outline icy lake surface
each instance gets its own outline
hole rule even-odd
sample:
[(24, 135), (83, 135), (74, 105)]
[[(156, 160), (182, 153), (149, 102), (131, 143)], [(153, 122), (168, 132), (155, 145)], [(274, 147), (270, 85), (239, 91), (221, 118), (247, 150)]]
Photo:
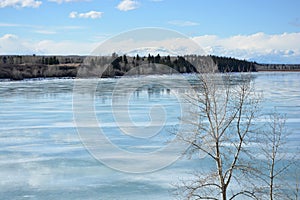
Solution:
[[(172, 184), (185, 176), (195, 168), (202, 165), (201, 161), (195, 160), (182, 159), (162, 169), (152, 173), (132, 174), (118, 171), (108, 167), (97, 160), (87, 151), (80, 139), (76, 129), (73, 113), (73, 93), (74, 79), (46, 79), (44, 80), (0, 81), (0, 199), (122, 199), (173, 199), (172, 193)], [(94, 97), (95, 105), (95, 113), (107, 137), (115, 144), (126, 151), (141, 152), (157, 150), (164, 146), (171, 137), (169, 133), (178, 122), (178, 116), (181, 112), (177, 94), (185, 90), (178, 83), (176, 75), (171, 76), (151, 76), (152, 84), (142, 85), (130, 96), (129, 101), (130, 119), (137, 125), (147, 125), (149, 121), (149, 112), (153, 106), (158, 105), (163, 106), (167, 115), (165, 122), (159, 133), (147, 139), (132, 137), (122, 134), (111, 112), (112, 106), (111, 96), (118, 79), (101, 79)], [(253, 73), (256, 90), (263, 93), (263, 109), (266, 113), (274, 107), (280, 112), (287, 114), (287, 125), (292, 131), (290, 145), (297, 147), (300, 143), (300, 73), (296, 72), (290, 73), (277, 73)], [(119, 111), (123, 109), (126, 104), (123, 100), (123, 95), (118, 93), (116, 103)], [(166, 88), (157, 83), (164, 79), (175, 84), (174, 88)], [(128, 78), (126, 88), (145, 78), (145, 77)], [(95, 80), (89, 79), (81, 79), (87, 83)], [(191, 75), (184, 75), (186, 79), (193, 79)]]

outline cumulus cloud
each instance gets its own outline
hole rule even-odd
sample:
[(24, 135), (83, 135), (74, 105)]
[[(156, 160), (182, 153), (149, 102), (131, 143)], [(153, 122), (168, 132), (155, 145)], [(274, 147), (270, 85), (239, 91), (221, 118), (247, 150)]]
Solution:
[(21, 38), (16, 35), (10, 34), (6, 34), (0, 37), (0, 54), (4, 55), (9, 54), (18, 54), (22, 55), (22, 54), (26, 55), (31, 54), (39, 54), (68, 55), (72, 54), (81, 55), (88, 55), (91, 51), (95, 49), (98, 44), (97, 43), (85, 42), (63, 41), (57, 42), (59, 41), (48, 40), (34, 41)]
[[(300, 63), (300, 33), (291, 33), (275, 34), (271, 35), (263, 33), (255, 33), (257, 34), (245, 35), (237, 35), (235, 36), (222, 38), (215, 35), (205, 35), (192, 38), (195, 44), (186, 45), (190, 42), (185, 38), (166, 38), (162, 40), (144, 41), (138, 41), (134, 38), (132, 39), (128, 38), (123, 41), (117, 41), (109, 43), (109, 45), (101, 45), (104, 49), (99, 51), (106, 55), (113, 52), (122, 53), (131, 52), (139, 48), (143, 47), (147, 49), (151, 48), (162, 49), (164, 47), (168, 47), (168, 52), (174, 52), (177, 54), (197, 54), (200, 48), (204, 50), (199, 54), (211, 54), (215, 55), (233, 57), (241, 59), (245, 59), (255, 61), (262, 63)], [(48, 40), (34, 41), (25, 39), (12, 34), (6, 34), (1, 36), (0, 37), (0, 54), (60, 54), (64, 55), (69, 54), (74, 54), (85, 55), (89, 54), (96, 48), (98, 43), (70, 41), (56, 41)], [(44, 34), (51, 34), (51, 32), (40, 32)]]
[(72, 11), (69, 15), (70, 18), (76, 18), (78, 14), (78, 13), (74, 11)]
[(12, 34), (6, 34), (1, 37), (0, 35), (0, 54), (29, 54), (33, 53), (32, 49), (30, 47), (30, 43), (23, 41), (17, 36)]
[(14, 40), (18, 38), (16, 35), (10, 34), (6, 34), (0, 38), (0, 40), (4, 41), (6, 40), (10, 41), (8, 40)]
[(193, 38), (202, 48), (206, 50), (207, 54), (213, 54), (218, 55), (229, 56), (238, 58), (243, 59), (254, 60), (260, 62), (277, 62), (300, 63), (300, 33), (289, 33), (277, 34), (271, 35), (259, 32), (261, 33), (257, 33), (249, 35), (238, 35), (230, 37), (225, 38), (221, 38), (215, 35), (207, 35), (195, 37)]
[(0, 3), (0, 8), (8, 7), (23, 8), (27, 7), (38, 8), (42, 3), (42, 1), (30, 0), (1, 0)]
[(92, 11), (84, 13), (79, 13), (74, 11), (70, 13), (69, 16), (71, 18), (89, 18), (94, 19), (101, 18), (103, 13), (102, 12)]
[(131, 0), (123, 0), (118, 4), (117, 9), (118, 9), (122, 11), (127, 11), (137, 9), (139, 7), (139, 3), (137, 1)]
[(36, 52), (42, 54), (62, 55), (89, 55), (91, 51), (95, 49), (98, 44), (99, 43), (85, 42), (63, 41), (57, 42), (58, 41), (48, 40), (41, 40), (43, 41), (36, 42), (34, 45)]
[(115, 39), (105, 41), (105, 43), (98, 47), (96, 51), (95, 50), (95, 55), (110, 55), (113, 51), (120, 55), (125, 54), (133, 54), (133, 52), (137, 53), (143, 56), (147, 56), (148, 52), (154, 54), (160, 53), (160, 55), (179, 55), (196, 54), (203, 55), (204, 53), (202, 49), (194, 42), (190, 38), (176, 37), (171, 37), (173, 38), (157, 39), (141, 40), (137, 40), (134, 38), (125, 38), (114, 40)]
[(196, 22), (189, 21), (177, 20), (172, 20), (174, 21), (170, 21), (167, 23), (177, 26), (183, 26), (181, 27), (190, 26), (195, 26), (200, 25)]

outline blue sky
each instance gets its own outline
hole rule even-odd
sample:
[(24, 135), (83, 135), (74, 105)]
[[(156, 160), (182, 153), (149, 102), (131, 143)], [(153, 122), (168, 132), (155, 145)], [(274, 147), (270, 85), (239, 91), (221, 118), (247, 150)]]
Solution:
[(157, 27), (171, 29), (184, 34), (195, 41), (209, 54), (237, 57), (243, 59), (255, 60), (259, 62), (286, 63), (300, 63), (300, 0), (294, 0), (206, 0), (0, 0), (0, 54), (88, 54), (103, 41), (125, 31), (145, 27)]

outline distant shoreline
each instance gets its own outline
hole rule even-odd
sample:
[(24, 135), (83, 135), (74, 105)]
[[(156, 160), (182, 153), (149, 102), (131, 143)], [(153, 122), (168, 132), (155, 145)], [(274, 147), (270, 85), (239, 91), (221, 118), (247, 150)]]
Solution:
[(270, 70), (266, 69), (264, 70), (257, 70), (257, 72), (300, 72), (300, 69), (290, 69), (292, 70), (288, 69), (268, 69)]
[[(300, 72), (300, 64), (261, 64), (254, 62), (232, 58), (213, 56), (199, 56), (195, 55), (179, 56), (175, 57), (171, 56), (150, 55), (146, 56), (131, 56), (112, 54), (112, 56), (41, 56), (33, 55), (29, 56), (13, 55), (0, 55), (0, 79), (20, 80), (34, 78), (72, 78), (77, 77), (78, 74), (82, 75), (83, 71), (85, 72), (84, 76), (89, 77), (97, 76), (99, 73), (103, 78), (112, 77), (119, 77), (133, 70), (137, 75), (158, 74), (168, 74), (176, 72), (181, 73), (195, 73), (199, 72), (199, 66), (202, 70), (208, 67), (215, 72), (272, 72)], [(159, 66), (168, 66), (169, 69), (164, 68)], [(138, 66), (143, 66), (143, 68), (135, 68)]]

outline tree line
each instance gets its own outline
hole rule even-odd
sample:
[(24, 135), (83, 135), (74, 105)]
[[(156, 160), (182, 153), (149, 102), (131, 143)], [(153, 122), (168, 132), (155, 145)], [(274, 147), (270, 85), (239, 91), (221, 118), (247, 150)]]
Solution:
[[(212, 56), (186, 55), (184, 56), (161, 56), (161, 54), (144, 56), (137, 55), (133, 56), (129, 56), (125, 54), (120, 56), (114, 53), (110, 56), (41, 56), (33, 55), (29, 56), (13, 55), (4, 55), (0, 56), (0, 78), (22, 79), (24, 77), (28, 78), (45, 77), (49, 76), (49, 71), (51, 71), (51, 77), (55, 76), (55, 74), (59, 74), (59, 77), (73, 77), (80, 72), (86, 73), (86, 76), (92, 76), (111, 77), (122, 76), (131, 71), (137, 71), (137, 74), (150, 74), (148, 73), (167, 74), (176, 72), (179, 73), (201, 73), (205, 69), (212, 67), (214, 68), (214, 72), (243, 72), (256, 71), (256, 63), (231, 58)], [(171, 70), (167, 70), (161, 66), (167, 66)]]
[[(214, 55), (206, 56), (187, 55), (185, 56), (161, 56), (160, 54), (154, 55), (148, 54), (148, 56), (142, 56), (138, 55), (132, 56), (123, 55), (119, 56), (114, 52), (111, 57), (112, 61), (111, 63), (114, 69), (121, 70), (125, 70), (124, 72), (129, 69), (143, 64), (162, 64), (170, 67), (180, 72), (184, 72), (188, 73), (197, 71), (195, 64), (196, 63), (190, 62), (190, 58), (203, 59), (211, 59), (215, 62), (218, 67), (219, 72), (224, 72), (229, 71), (233, 72), (244, 71), (255, 71), (255, 64), (257, 63), (237, 59), (233, 58), (213, 56)], [(40, 56), (34, 55), (30, 56), (12, 55), (0, 56), (0, 64), (12, 65), (15, 64), (36, 64), (51, 65), (79, 63), (83, 63), (87, 56)], [(107, 56), (100, 56), (100, 59), (107, 59)], [(95, 62), (99, 58), (92, 61), (97, 64), (99, 64)]]

